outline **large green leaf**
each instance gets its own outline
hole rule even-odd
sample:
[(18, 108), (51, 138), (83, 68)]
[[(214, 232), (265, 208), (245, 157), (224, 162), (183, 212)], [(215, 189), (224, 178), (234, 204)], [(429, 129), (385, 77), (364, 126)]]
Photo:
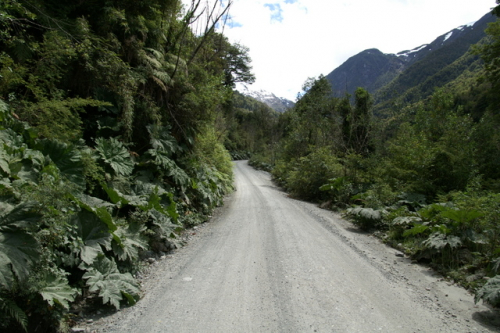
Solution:
[(148, 245), (147, 241), (141, 233), (146, 230), (145, 226), (138, 223), (131, 223), (126, 227), (119, 227), (113, 234), (113, 238), (112, 247), (113, 251), (118, 258), (120, 260), (124, 261), (128, 259), (133, 260), (137, 259), (139, 249), (147, 249)]
[[(159, 212), (171, 218), (176, 222), (177, 222), (179, 215), (177, 209), (177, 205), (173, 198), (173, 194), (165, 192), (161, 197), (158, 193), (158, 189), (156, 187), (155, 191), (150, 194), (147, 204), (138, 207), (144, 211), (148, 211), (154, 209)], [(168, 205), (162, 198), (166, 198), (164, 197), (167, 196), (169, 201)]]
[(500, 306), (500, 275), (496, 275), (496, 276), (490, 279), (482, 288), (478, 290), (475, 296), (475, 303), (480, 302), (478, 301), (482, 299), (485, 303), (486, 302), (496, 307)]
[(103, 222), (107, 225), (110, 232), (114, 232), (117, 228), (116, 224), (115, 224), (111, 215), (108, 210), (108, 207), (112, 205), (102, 200), (83, 194), (81, 194), (77, 197), (72, 195), (71, 197), (80, 207), (89, 212), (94, 214)]
[(80, 187), (85, 187), (85, 179), (83, 173), (84, 168), (80, 152), (72, 146), (55, 140), (44, 139), (46, 140), (40, 140), (36, 147), (45, 155), (50, 157), (50, 158), (58, 168), (61, 174), (69, 180)]
[(382, 216), (381, 211), (370, 208), (358, 207), (354, 207), (356, 208), (349, 208), (347, 211), (348, 214), (356, 216), (364, 219), (376, 221), (380, 220)]
[(397, 216), (392, 222), (393, 225), (409, 225), (414, 223), (417, 224), (421, 224), (422, 222), (421, 218), (420, 218), (416, 216)]
[(0, 131), (0, 143), (3, 142), (0, 146), (0, 169), (8, 177), (36, 183), (38, 180), (39, 174), (47, 162), (44, 156), (40, 151), (27, 148), (23, 141), (21, 136), (18, 136), (15, 132), (3, 130), (5, 131)]
[(12, 230), (18, 228), (22, 228), (27, 227), (37, 222), (41, 219), (41, 215), (36, 211), (39, 207), (39, 204), (35, 202), (24, 202), (17, 205), (11, 209), (9, 209), (4, 205), (2, 208), (8, 212), (0, 216), (0, 231), (7, 231)]
[(82, 241), (79, 251), (81, 260), (87, 264), (91, 264), (96, 259), (98, 255), (103, 253), (102, 246), (110, 251), (112, 236), (107, 225), (100, 220), (94, 213), (84, 210), (83, 210), (74, 216), (73, 222), (77, 227), (77, 235)]
[(493, 266), (492, 267), (492, 271), (496, 273), (499, 273), (500, 271), (500, 257), (497, 258), (493, 260), (492, 261)]
[(126, 176), (131, 174), (134, 168), (135, 163), (133, 161), (130, 154), (121, 142), (113, 138), (109, 139), (99, 138), (96, 141), (96, 149), (104, 162), (108, 165), (118, 174)]
[(158, 228), (157, 233), (161, 236), (163, 236), (174, 239), (178, 237), (177, 233), (182, 231), (182, 227), (177, 224), (174, 224), (172, 220), (169, 216), (164, 214), (160, 212), (155, 209), (151, 209), (148, 213), (153, 222), (154, 225)]
[(99, 256), (93, 263), (93, 264), (83, 276), (84, 281), (85, 280), (90, 292), (99, 292), (99, 296), (103, 299), (103, 304), (109, 303), (113, 305), (116, 309), (120, 309), (120, 301), (125, 297), (131, 305), (138, 299), (140, 290), (139, 286), (130, 273), (120, 273), (115, 262), (103, 256)]
[(338, 191), (344, 186), (348, 183), (348, 181), (346, 177), (339, 177), (337, 178), (333, 178), (328, 180), (328, 183), (323, 185), (319, 188), (321, 192), (322, 191)]
[(26, 202), (13, 207), (8, 205), (1, 205), (7, 212), (0, 216), (0, 284), (8, 289), (15, 274), (20, 279), (26, 278), (29, 273), (29, 265), (38, 258), (38, 245), (36, 240), (23, 229), (39, 221), (42, 216), (34, 210), (39, 206), (33, 202)]
[(163, 171), (164, 171), (167, 176), (172, 177), (176, 184), (184, 188), (188, 187), (190, 183), (190, 179), (188, 175), (179, 167), (177, 165), (173, 160), (169, 158), (167, 154), (158, 150), (150, 149), (147, 153), (152, 156), (155, 164)]
[(22, 280), (28, 276), (30, 263), (31, 264), (39, 258), (37, 241), (33, 237), (22, 230), (16, 230), (14, 231), (0, 232), (0, 284), (6, 289), (10, 289), (14, 276)]
[(9, 128), (8, 128), (4, 130), (0, 130), (0, 142), (2, 142), (6, 145), (7, 151), (9, 151), (16, 150), (25, 146), (22, 136), (18, 135), (16, 132)]
[(177, 151), (182, 150), (174, 137), (170, 135), (168, 127), (159, 126), (155, 125), (148, 125), (147, 128), (151, 138), (150, 141), (153, 148), (158, 151), (165, 153), (169, 156)]
[(55, 303), (59, 304), (65, 308), (65, 309), (69, 309), (69, 302), (73, 302), (77, 290), (69, 286), (67, 279), (61, 276), (51, 273), (45, 275), (44, 285), (39, 291), (39, 292), (43, 299), (49, 303), (49, 305), (54, 306)]
[(416, 224), (414, 227), (408, 230), (404, 231), (403, 236), (403, 237), (414, 236), (421, 234), (428, 230), (430, 228), (426, 225), (420, 224)]
[[(103, 189), (105, 190), (108, 195), (109, 199), (115, 204), (117, 204), (120, 208), (126, 205), (130, 205), (136, 207), (147, 205), (147, 195), (127, 195), (122, 193), (118, 190), (114, 188), (108, 187), (107, 185), (103, 185)], [(137, 185), (138, 181), (136, 181), (134, 185)]]
[(429, 238), (422, 243), (426, 247), (440, 251), (448, 245), (451, 249), (458, 248), (462, 243), (459, 237), (451, 235), (447, 235), (439, 232), (435, 232), (429, 236)]
[(475, 219), (482, 217), (483, 215), (485, 215), (478, 211), (474, 210), (449, 209), (442, 212), (441, 215), (442, 216), (446, 218), (450, 219), (458, 223), (459, 225), (468, 223)]
[(7, 153), (3, 147), (3, 145), (0, 145), (0, 171), (4, 173), (6, 176), (10, 176), (11, 173), (9, 165), (9, 157)]

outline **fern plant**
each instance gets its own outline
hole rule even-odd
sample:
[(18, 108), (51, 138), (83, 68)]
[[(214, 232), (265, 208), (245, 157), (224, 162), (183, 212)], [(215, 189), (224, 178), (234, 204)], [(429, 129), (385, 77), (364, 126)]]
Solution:
[(8, 296), (3, 296), (0, 292), (0, 328), (7, 329), (12, 319), (16, 322), (27, 332), (28, 322), (28, 317), (24, 311)]

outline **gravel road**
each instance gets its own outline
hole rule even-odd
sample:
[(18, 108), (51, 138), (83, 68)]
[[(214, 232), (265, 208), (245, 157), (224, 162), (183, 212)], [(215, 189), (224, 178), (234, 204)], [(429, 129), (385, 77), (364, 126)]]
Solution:
[(145, 296), (135, 306), (95, 319), (83, 329), (100, 332), (375, 332), (498, 332), (493, 323), (499, 315), (482, 304), (474, 305), (473, 297), (464, 290), (452, 284), (424, 266), (413, 264), (398, 251), (385, 246), (377, 239), (358, 230), (335, 213), (321, 209), (312, 204), (291, 199), (271, 182), (269, 174), (252, 169), (245, 161), (235, 162), (235, 180), (237, 190), (227, 198), (224, 207), (218, 210), (211, 221), (191, 231), (192, 237), (188, 245), (154, 264), (150, 274), (143, 282)]

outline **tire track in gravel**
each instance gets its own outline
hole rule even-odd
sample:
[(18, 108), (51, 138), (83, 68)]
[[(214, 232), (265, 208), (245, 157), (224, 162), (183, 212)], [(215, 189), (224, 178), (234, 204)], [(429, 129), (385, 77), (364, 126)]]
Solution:
[(478, 320), (493, 313), (483, 305), (474, 305), (471, 297), (463, 289), (449, 285), (424, 267), (410, 263), (409, 259), (395, 256), (396, 251), (387, 247), (371, 236), (355, 232), (351, 224), (332, 212), (323, 210), (311, 204), (291, 199), (271, 183), (269, 174), (254, 170), (243, 161), (235, 162), (235, 180), (237, 191), (227, 198), (225, 206), (219, 210), (211, 222), (199, 227), (189, 244), (158, 263), (148, 278), (144, 280), (145, 297), (134, 306), (97, 320), (87, 328), (102, 332), (373, 332), (487, 332), (496, 330)]

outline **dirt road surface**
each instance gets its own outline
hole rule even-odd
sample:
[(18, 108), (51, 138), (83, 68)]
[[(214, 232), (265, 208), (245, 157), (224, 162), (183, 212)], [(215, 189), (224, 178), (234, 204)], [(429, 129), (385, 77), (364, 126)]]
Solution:
[(384, 245), (376, 238), (360, 232), (348, 222), (343, 220), (335, 213), (321, 209), (312, 204), (291, 199), (271, 182), (269, 174), (252, 169), (245, 161), (235, 162), (235, 181), (237, 190), (227, 198), (225, 206), (217, 212), (210, 222), (192, 231), (193, 237), (189, 244), (156, 264), (149, 277), (143, 281), (145, 295), (136, 305), (93, 321), (86, 329), (99, 332), (362, 332), (493, 332), (498, 330), (491, 324), (498, 317), (495, 312), (481, 304), (475, 305), (470, 294), (423, 266), (413, 264), (399, 252)]

